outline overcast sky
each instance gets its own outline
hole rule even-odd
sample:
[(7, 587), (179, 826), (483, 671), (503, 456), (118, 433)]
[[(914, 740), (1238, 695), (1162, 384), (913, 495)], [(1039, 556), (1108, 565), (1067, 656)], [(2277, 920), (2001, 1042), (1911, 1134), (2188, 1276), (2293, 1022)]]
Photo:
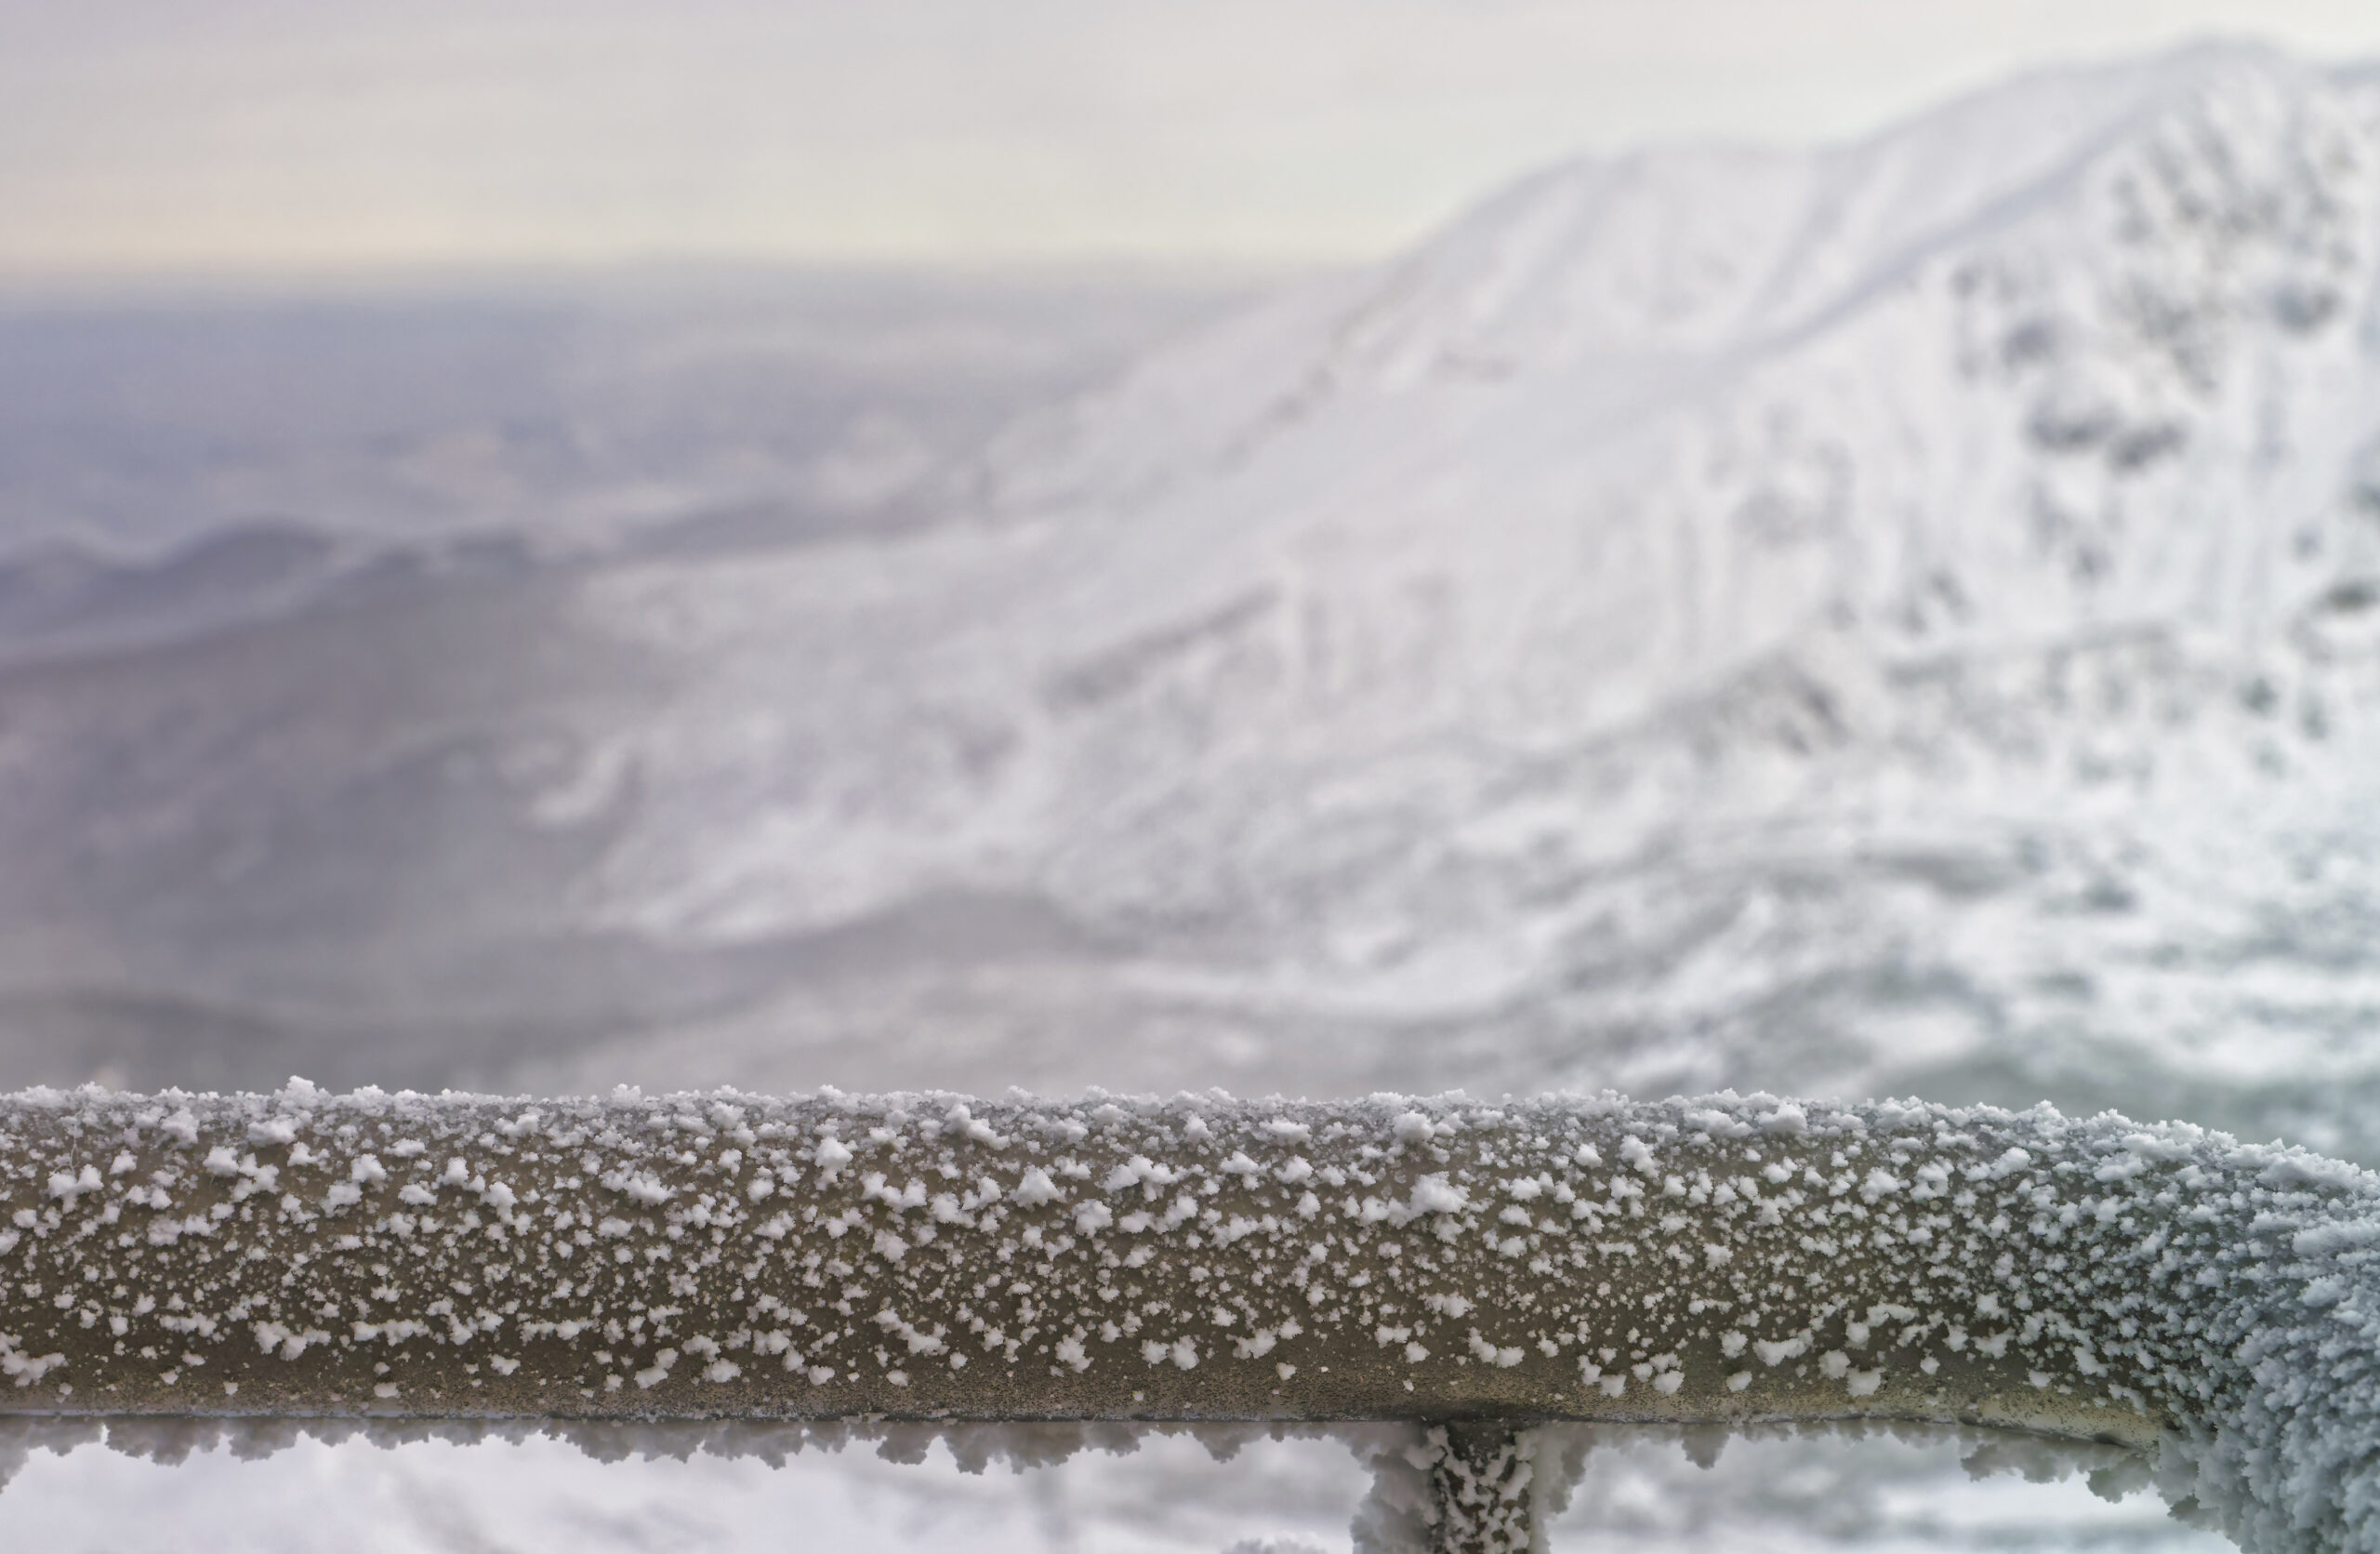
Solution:
[(2207, 33), (2254, 34), (2321, 58), (2380, 55), (2380, 3), (2367, 0), (0, 0), (0, 273), (606, 262), (662, 258), (941, 261), (1139, 258), (1304, 262), (1390, 251), (1508, 177), (1570, 153), (1696, 136), (1800, 141), (1845, 136), (2028, 65), (2158, 48)]

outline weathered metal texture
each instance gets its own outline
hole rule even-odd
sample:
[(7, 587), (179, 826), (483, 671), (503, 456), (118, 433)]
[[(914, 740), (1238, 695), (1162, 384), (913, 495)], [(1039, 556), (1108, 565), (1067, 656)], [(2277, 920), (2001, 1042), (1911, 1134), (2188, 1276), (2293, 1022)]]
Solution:
[(2008, 1425), (2137, 1443), (2231, 1420), (2258, 1390), (2254, 1361), (2348, 1333), (2268, 1332), (2275, 1308), (2339, 1323), (2359, 1313), (2373, 1184), (2354, 1169), (2186, 1129), (1915, 1105), (1829, 1108), (1759, 1097), (1637, 1104), (1608, 1096), (1487, 1106), (1458, 1097), (1318, 1105), (1204, 1098), (979, 1102), (945, 1096), (762, 1098), (729, 1094), (562, 1101), (326, 1094), (298, 1082), (271, 1096), (28, 1092), (1, 1107), (0, 1410), (78, 1414), (759, 1418), (1623, 1420), (1901, 1417)]

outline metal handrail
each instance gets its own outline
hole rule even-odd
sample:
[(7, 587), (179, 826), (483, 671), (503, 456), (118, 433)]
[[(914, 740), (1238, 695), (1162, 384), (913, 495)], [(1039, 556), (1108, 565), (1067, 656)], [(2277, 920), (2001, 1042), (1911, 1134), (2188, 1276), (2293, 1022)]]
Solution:
[(2012, 1427), (2159, 1450), (2161, 1487), (2253, 1548), (2365, 1548), (2380, 1536), (2380, 1435), (2373, 1419), (2380, 1182), (2354, 1166), (2188, 1127), (1907, 1103), (1842, 1107), (1731, 1096), (1640, 1104), (1609, 1095), (1488, 1105), (1459, 1096), (1316, 1104), (1204, 1097), (982, 1101), (944, 1095), (764, 1098), (732, 1093), (562, 1100), (326, 1092), (298, 1081), (271, 1096), (28, 1091), (0, 1100), (0, 1158), (10, 1170), (0, 1255), (0, 1412), (61, 1415), (602, 1419), (1404, 1420), (1425, 1426), (1434, 1537), (1448, 1551), (1527, 1547), (1532, 1469), (1524, 1428), (1558, 1419), (1708, 1424), (1875, 1417)]

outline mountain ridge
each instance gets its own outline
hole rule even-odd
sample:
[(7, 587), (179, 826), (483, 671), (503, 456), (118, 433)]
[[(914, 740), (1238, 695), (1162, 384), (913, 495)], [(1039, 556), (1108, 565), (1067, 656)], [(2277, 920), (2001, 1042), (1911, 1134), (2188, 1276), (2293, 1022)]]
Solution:
[[(24, 948), (0, 961), (0, 1005), (73, 1009), (71, 1053), (108, 1061), (108, 988), (238, 1011), (263, 1052), (447, 1029), (544, 1084), (892, 1082), (923, 1064), (951, 1084), (1299, 1089), (1745, 1086), (2179, 1110), (2379, 1159), (2380, 1068), (2355, 1038), (2380, 1017), (2380, 77), (2216, 48), (2009, 86), (1848, 149), (1702, 163), (1703, 183), (1609, 202), (1610, 169), (1537, 179), (1406, 259), (1302, 289), (1166, 351), (1098, 400), (1018, 431), (957, 487), (980, 498), (931, 523), (787, 545), (664, 547), (379, 594), (351, 620), (324, 607), (95, 663), (0, 671), (0, 835), (16, 863), (0, 900)], [(1621, 278), (1676, 273), (1699, 300), (1647, 333), (1601, 335)], [(1731, 243), (1738, 176), (1763, 182), (1772, 244), (1723, 276), (1674, 259)], [(1990, 164), (1998, 119), (2035, 150), (1979, 193), (1938, 166)], [(154, 1065), (168, 1044), (131, 1030), (124, 1062)], [(1852, 190), (1805, 241), (1839, 166)]]
[[(1588, 955), (1568, 936), (1631, 848), (1752, 828), (1724, 869), (1754, 899), (1776, 867), (1762, 835), (1835, 834), (1837, 887), (1858, 893), (1862, 846), (1932, 852), (1950, 877), (2032, 879), (1991, 861), (2011, 848), (2069, 859), (1990, 907), (2012, 923), (2068, 897), (2163, 899), (2203, 867), (2188, 833), (2215, 814), (2269, 834), (2273, 797), (2250, 772), (2353, 763), (2368, 737), (2359, 593), (2380, 561), (2358, 485), (2373, 454), (2374, 183), (2380, 109), (2363, 77), (2301, 67), (2263, 50), (2209, 49), (2113, 71), (2135, 94), (2079, 148), (1877, 267), (1845, 263), (1850, 302), (1819, 311), (1665, 406), (1580, 394), (1558, 347), (1492, 375), (1448, 341), (1566, 338), (1505, 291), (1489, 327), (1458, 305), (1554, 174), (1391, 266), (1284, 300), (1146, 367), (1074, 423), (1085, 453), (1059, 451), (986, 515), (965, 623), (877, 693), (977, 723), (1001, 770), (943, 790), (956, 820), (907, 827), (908, 862), (856, 872), (894, 894), (931, 880), (1004, 880), (1154, 947), (1149, 985), (1207, 1001), (1286, 1046), (1303, 1008), (1426, 1008), (1458, 1046), (1512, 1036), (1497, 1070), (1606, 1082), (1623, 1050), (1651, 1042), (1676, 1083), (1728, 1082), (1765, 1065), (1755, 1026), (1804, 1026), (1848, 1085), (1909, 1069), (1912, 1026), (1843, 989), (1975, 984), (1944, 1052), (1977, 1053), (2023, 1030), (2021, 1070), (2049, 1074), (2068, 1036), (2144, 1085), (2215, 1059), (2157, 1052), (2143, 1013), (2082, 998), (2043, 1013), (2028, 982), (2076, 986), (2069, 949), (2030, 927), (2023, 954), (1975, 963), (1974, 911), (1939, 882), (1922, 910), (1884, 891), (1826, 935), (1814, 918), (1786, 932), (1836, 968), (1814, 993), (1771, 934), (1705, 979), (1749, 989), (1737, 1006), (1682, 986), (1626, 1016), (1626, 939)], [(719, 917), (694, 874), (617, 897), (651, 932), (729, 936), (803, 917), (819, 899), (741, 833)], [(1619, 767), (1596, 780), (1629, 803), (1554, 788), (1540, 841), (1571, 861), (1546, 867), (1472, 847), (1540, 765), (1611, 741), (1686, 779), (1665, 799)], [(1353, 368), (1284, 415), (1275, 386), (1330, 376), (1367, 297), (1405, 303), (1448, 253), (1447, 302), (1404, 336), (1361, 336)], [(2163, 703), (2188, 738), (2143, 724), (2118, 750), (2056, 678), (2080, 662), (2102, 704)], [(1925, 705), (1902, 681), (2005, 660), (2027, 689)], [(2127, 956), (2215, 954), (2183, 916), (2099, 947)], [(2334, 837), (2353, 804), (2285, 777), (2290, 824)], [(2109, 78), (2085, 74), (1970, 99), (1928, 132)], [(2373, 1008), (2359, 971), (2290, 991), (2327, 1021)], [(1911, 810), (1938, 768), (1963, 763), (1994, 774), (1938, 816)], [(2241, 1008), (2204, 986), (2166, 1017), (2211, 1035)], [(829, 808), (798, 825), (804, 870), (836, 850)], [(2149, 819), (2077, 796), (2133, 783)], [(1888, 164), (1906, 131), (1888, 131), (1840, 155)], [(1736, 706), (1733, 732), (1696, 734), (1695, 705)], [(2274, 905), (2252, 883), (2218, 893), (2251, 918)], [(1991, 726), (2039, 728), (1996, 754)], [(1642, 911), (1673, 886), (1641, 876)]]

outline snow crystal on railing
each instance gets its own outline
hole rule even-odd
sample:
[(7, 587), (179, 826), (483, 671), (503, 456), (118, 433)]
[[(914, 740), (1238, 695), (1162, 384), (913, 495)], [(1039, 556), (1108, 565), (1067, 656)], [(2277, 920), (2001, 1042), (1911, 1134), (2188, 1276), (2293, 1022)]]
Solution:
[(2380, 1242), (2380, 1183), (2351, 1165), (2177, 1125), (1905, 1103), (1848, 1107), (1732, 1096), (1641, 1104), (1605, 1095), (1488, 1106), (1458, 1096), (1319, 1105), (1205, 1097), (984, 1102), (945, 1096), (760, 1097), (727, 1093), (554, 1102), (324, 1091), (297, 1081), (272, 1096), (25, 1092), (0, 1103), (0, 1157), (11, 1170), (0, 1260), (0, 1408), (36, 1413), (415, 1416), (1505, 1421), (1627, 1419), (1723, 1424), (1867, 1416), (2003, 1425), (2160, 1447), (2160, 1488), (2253, 1547), (2369, 1547), (2380, 1535), (2373, 1363), (2380, 1299), (2367, 1267)]

